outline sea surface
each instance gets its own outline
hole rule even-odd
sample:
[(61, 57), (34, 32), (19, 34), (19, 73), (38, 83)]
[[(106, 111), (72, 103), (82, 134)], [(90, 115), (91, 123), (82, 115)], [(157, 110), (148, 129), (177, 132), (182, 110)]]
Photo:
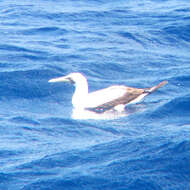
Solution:
[[(190, 0), (184, 0), (87, 0), (1, 0), (0, 5), (0, 190), (190, 190)], [(90, 92), (116, 84), (121, 84), (141, 88), (154, 86), (163, 80), (167, 80), (168, 84), (147, 97), (140, 103), (126, 107), (127, 114), (122, 117), (111, 118), (107, 119), (87, 118), (76, 119), (72, 117), (72, 109), (71, 98), (75, 87), (66, 83), (48, 83), (49, 79), (65, 75), (72, 72), (81, 72), (88, 78)]]

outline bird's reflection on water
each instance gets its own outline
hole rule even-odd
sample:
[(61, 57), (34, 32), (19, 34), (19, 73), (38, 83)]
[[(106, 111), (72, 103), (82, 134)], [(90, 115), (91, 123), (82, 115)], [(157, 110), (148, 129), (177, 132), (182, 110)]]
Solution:
[(125, 110), (121, 112), (119, 112), (115, 110), (109, 110), (105, 112), (101, 113), (98, 113), (84, 109), (73, 109), (72, 116), (73, 119), (88, 119), (105, 120), (110, 120), (117, 119), (122, 117), (126, 117), (137, 112), (144, 111), (146, 108), (145, 104), (141, 103), (142, 104), (138, 104), (130, 105), (126, 106)]

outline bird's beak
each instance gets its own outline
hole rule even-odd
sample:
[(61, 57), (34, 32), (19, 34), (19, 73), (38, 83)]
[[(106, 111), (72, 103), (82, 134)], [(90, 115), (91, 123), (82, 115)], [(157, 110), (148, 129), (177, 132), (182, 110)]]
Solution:
[(67, 76), (63, 76), (65, 77), (60, 77), (51, 79), (47, 82), (53, 83), (54, 82), (71, 82), (71, 79)]

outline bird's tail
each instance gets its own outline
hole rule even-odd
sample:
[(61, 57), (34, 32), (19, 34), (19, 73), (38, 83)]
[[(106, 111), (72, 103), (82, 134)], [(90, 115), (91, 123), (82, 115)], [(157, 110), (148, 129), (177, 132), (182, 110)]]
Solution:
[(168, 83), (168, 81), (163, 81), (158, 84), (152, 87), (148, 88), (145, 89), (145, 92), (150, 94), (150, 93), (154, 92), (154, 91)]

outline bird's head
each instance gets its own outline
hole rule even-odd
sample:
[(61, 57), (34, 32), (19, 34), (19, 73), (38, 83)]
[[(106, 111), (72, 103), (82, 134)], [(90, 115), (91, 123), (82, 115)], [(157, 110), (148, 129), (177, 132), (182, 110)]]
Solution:
[(66, 82), (75, 83), (73, 84), (80, 82), (80, 81), (84, 81), (85, 80), (86, 82), (86, 78), (80, 73), (76, 72), (75, 73), (71, 73), (65, 76), (51, 79), (47, 82), (49, 82), (53, 83), (54, 82)]

